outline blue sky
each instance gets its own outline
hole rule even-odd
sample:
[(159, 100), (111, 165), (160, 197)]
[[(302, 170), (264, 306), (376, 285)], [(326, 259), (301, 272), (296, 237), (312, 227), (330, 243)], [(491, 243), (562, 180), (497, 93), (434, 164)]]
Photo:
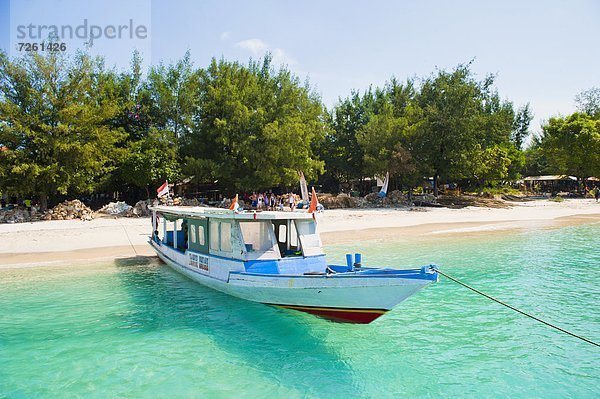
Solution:
[[(539, 130), (539, 123), (553, 115), (568, 114), (574, 110), (574, 96), (580, 91), (600, 84), (600, 52), (597, 47), (600, 36), (600, 1), (594, 1), (433, 1), (339, 1), (301, 1), (248, 0), (244, 1), (140, 0), (77, 1), (73, 0), (0, 0), (0, 46), (15, 56), (16, 28), (19, 24), (81, 24), (84, 19), (100, 26), (125, 24), (129, 19), (148, 27), (148, 38), (138, 40), (101, 38), (95, 41), (92, 51), (105, 56), (108, 64), (123, 68), (129, 64), (131, 51), (135, 46), (142, 52), (147, 63), (172, 62), (189, 50), (196, 65), (205, 66), (213, 56), (246, 61), (251, 57), (257, 58), (270, 51), (277, 62), (285, 63), (302, 78), (308, 77), (329, 107), (340, 97), (348, 95), (351, 89), (366, 89), (370, 84), (381, 85), (392, 76), (402, 79), (426, 76), (439, 68), (448, 69), (475, 58), (473, 69), (481, 79), (488, 73), (497, 73), (497, 85), (501, 96), (519, 105), (530, 102), (535, 113), (534, 130)], [(70, 50), (82, 46), (83, 40), (68, 41)]]

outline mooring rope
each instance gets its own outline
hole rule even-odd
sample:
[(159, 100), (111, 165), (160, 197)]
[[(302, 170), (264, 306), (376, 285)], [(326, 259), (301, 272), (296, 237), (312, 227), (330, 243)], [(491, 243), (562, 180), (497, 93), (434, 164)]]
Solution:
[(134, 252), (136, 257), (139, 256), (136, 249), (131, 240), (127, 231), (126, 227), (122, 224), (120, 220), (117, 219), (117, 220), (119, 224), (122, 228), (130, 244), (130, 245)]
[(593, 345), (600, 347), (600, 344), (581, 336), (566, 330), (553, 324), (543, 320), (537, 317), (519, 309), (504, 302), (487, 294), (482, 292), (455, 278), (443, 272), (436, 268), (434, 268), (438, 273), (451, 280), (463, 286), (468, 289), (489, 299), (514, 311), (548, 326), (578, 339)]

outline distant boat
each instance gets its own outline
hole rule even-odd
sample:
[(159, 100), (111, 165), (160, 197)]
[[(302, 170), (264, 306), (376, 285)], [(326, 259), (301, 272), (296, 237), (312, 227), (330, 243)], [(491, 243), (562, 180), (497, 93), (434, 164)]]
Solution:
[(438, 279), (438, 274), (433, 266), (402, 270), (387, 268), (370, 268), (361, 266), (361, 254), (346, 255), (346, 265), (333, 265), (326, 262), (314, 215), (306, 212), (254, 212), (202, 207), (151, 206), (153, 229), (150, 244), (164, 262), (177, 271), (210, 288), (247, 300), (308, 313), (339, 322), (370, 323), (416, 292)]

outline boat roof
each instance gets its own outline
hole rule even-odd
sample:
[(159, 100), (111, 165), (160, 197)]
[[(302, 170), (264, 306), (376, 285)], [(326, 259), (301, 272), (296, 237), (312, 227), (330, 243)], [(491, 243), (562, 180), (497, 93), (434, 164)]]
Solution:
[(162, 214), (166, 214), (178, 217), (201, 218), (214, 218), (225, 219), (248, 220), (261, 220), (284, 219), (312, 219), (313, 215), (305, 211), (296, 211), (292, 212), (278, 211), (236, 211), (220, 208), (193, 206), (166, 206), (150, 206), (149, 209), (158, 212)]

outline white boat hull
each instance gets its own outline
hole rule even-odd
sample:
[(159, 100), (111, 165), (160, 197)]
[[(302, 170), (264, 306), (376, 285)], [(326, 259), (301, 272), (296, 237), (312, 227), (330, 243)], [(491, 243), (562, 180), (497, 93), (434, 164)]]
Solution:
[(302, 311), (338, 321), (360, 323), (369, 323), (382, 315), (407, 298), (437, 279), (437, 274), (433, 279), (431, 272), (428, 278), (400, 278), (391, 271), (387, 277), (384, 270), (379, 275), (365, 274), (360, 271), (334, 274), (306, 275), (271, 275), (246, 273), (241, 266), (231, 265), (226, 269), (227, 273), (213, 274), (189, 266), (188, 255), (161, 245), (151, 242), (159, 257), (173, 269), (204, 285), (214, 289), (247, 300)]

